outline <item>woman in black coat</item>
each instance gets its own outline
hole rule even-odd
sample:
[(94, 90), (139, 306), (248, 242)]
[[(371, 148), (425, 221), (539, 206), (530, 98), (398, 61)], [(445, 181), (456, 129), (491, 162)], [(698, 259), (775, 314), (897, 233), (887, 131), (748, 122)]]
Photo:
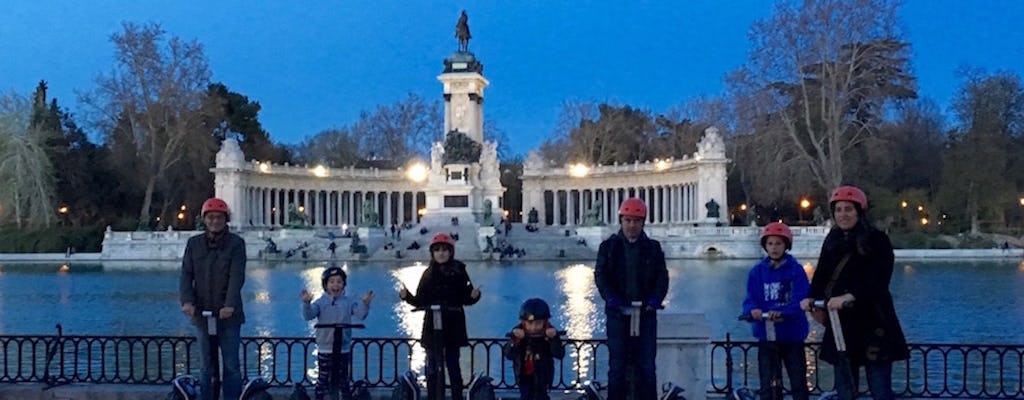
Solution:
[(404, 286), (398, 294), (402, 300), (418, 308), (428, 308), (432, 305), (441, 305), (442, 330), (440, 337), (435, 336), (433, 319), (428, 310), (424, 318), (421, 343), (427, 352), (427, 365), (426, 370), (428, 389), (428, 398), (434, 400), (436, 390), (436, 374), (439, 369), (442, 357), (447, 368), (453, 400), (461, 400), (463, 384), (459, 362), (460, 348), (468, 345), (467, 327), (463, 306), (475, 304), (480, 298), (480, 291), (472, 285), (464, 263), (454, 259), (454, 241), (447, 233), (438, 233), (433, 239), (429, 248), (431, 259), (429, 266), (422, 275), (414, 296)]
[[(903, 332), (896, 314), (889, 286), (893, 270), (894, 258), (891, 242), (887, 235), (871, 225), (866, 218), (867, 198), (863, 191), (853, 186), (841, 186), (833, 192), (830, 204), (835, 225), (826, 237), (810, 286), (809, 297), (801, 302), (802, 309), (810, 311), (813, 299), (826, 299), (828, 309), (838, 311), (846, 346), (845, 358), (849, 360), (850, 374), (837, 370), (835, 377), (835, 388), (842, 399), (851, 399), (856, 395), (860, 367), (864, 367), (869, 389), (874, 399), (892, 399), (892, 362), (909, 358), (909, 352)], [(843, 361), (836, 348), (832, 327), (819, 313), (814, 317), (826, 327), (821, 357), (834, 366)]]

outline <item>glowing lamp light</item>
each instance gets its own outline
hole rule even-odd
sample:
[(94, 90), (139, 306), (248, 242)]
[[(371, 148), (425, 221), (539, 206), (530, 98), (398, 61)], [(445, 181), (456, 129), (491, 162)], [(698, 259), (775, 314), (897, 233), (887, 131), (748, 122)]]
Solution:
[(180, 220), (184, 220), (185, 216), (186, 215), (182, 212), (179, 212), (177, 215), (177, 219)]
[(924, 217), (923, 216), (920, 220), (920, 224), (923, 226), (927, 225), (929, 222), (928, 218)]
[(311, 171), (315, 176), (320, 177), (322, 178), (327, 176), (328, 172), (327, 168), (322, 165), (318, 165), (311, 170)]
[(426, 209), (425, 208), (421, 208), (417, 210), (417, 214), (420, 216), (421, 216), (425, 215), (426, 211)]
[(301, 213), (305, 211), (305, 207), (301, 205), (296, 209)]
[(69, 207), (67, 206), (61, 206), (58, 208), (58, 212), (61, 214), (67, 214), (69, 211)]
[(270, 171), (270, 166), (268, 162), (260, 162), (258, 166), (260, 172), (263, 173), (269, 173)]
[(671, 165), (668, 161), (664, 160), (656, 160), (655, 165), (655, 170), (658, 171), (662, 171), (668, 169)]
[(919, 212), (924, 210), (923, 206), (921, 205), (920, 204), (917, 208), (917, 212), (918, 210)]
[(182, 204), (180, 208), (181, 211), (186, 211), (187, 207), (186, 204)]
[(909, 204), (905, 201), (901, 201), (902, 202), (900, 204), (901, 208), (906, 208), (908, 205)]
[(589, 174), (590, 168), (582, 163), (578, 163), (570, 166), (569, 169), (569, 175), (572, 177), (576, 177), (578, 178), (587, 176)]
[(740, 210), (742, 211), (746, 211), (747, 209), (747, 205), (741, 203), (739, 207)]
[(810, 207), (811, 204), (809, 200), (805, 198), (803, 200), (802, 198), (799, 204), (802, 209), (806, 209)]
[(425, 181), (428, 175), (429, 171), (426, 166), (421, 163), (417, 163), (410, 166), (406, 172), (406, 177), (411, 181), (419, 183)]

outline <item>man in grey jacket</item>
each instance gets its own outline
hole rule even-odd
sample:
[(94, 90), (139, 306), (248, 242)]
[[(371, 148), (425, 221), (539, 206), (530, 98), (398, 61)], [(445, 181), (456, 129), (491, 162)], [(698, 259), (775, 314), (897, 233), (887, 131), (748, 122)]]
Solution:
[[(216, 354), (211, 351), (211, 347), (219, 347), (223, 366), (223, 399), (238, 399), (242, 384), (239, 356), (241, 325), (244, 321), (241, 294), (244, 278), (246, 257), (244, 239), (228, 231), (227, 223), (231, 212), (225, 202), (218, 198), (210, 198), (204, 202), (201, 213), (206, 229), (204, 233), (191, 237), (188, 241), (183, 258), (179, 288), (182, 313), (191, 318), (195, 328), (201, 363), (199, 400), (211, 399), (212, 381), (215, 377)], [(206, 311), (213, 313), (208, 319), (201, 314)], [(209, 327), (212, 322), (216, 327)]]

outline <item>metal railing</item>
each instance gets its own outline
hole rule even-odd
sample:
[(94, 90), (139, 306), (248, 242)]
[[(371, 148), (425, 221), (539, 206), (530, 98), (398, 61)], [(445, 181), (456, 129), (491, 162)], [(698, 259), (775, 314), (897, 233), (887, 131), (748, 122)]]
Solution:
[[(127, 384), (168, 384), (179, 374), (197, 373), (200, 365), (198, 346), (193, 337), (159, 336), (115, 336), (63, 335), (0, 336), (0, 383), (41, 382), (53, 385), (68, 383)], [(312, 338), (284, 337), (242, 337), (240, 354), (244, 377), (261, 377), (273, 385), (313, 384), (312, 378), (316, 376), (315, 342)], [(353, 380), (364, 380), (372, 387), (393, 386), (404, 371), (421, 369), (425, 354), (417, 339), (391, 338), (353, 338), (351, 375)], [(603, 340), (566, 340), (566, 358), (556, 361), (555, 389), (580, 389), (587, 382), (606, 371), (607, 350)], [(470, 339), (470, 346), (462, 350), (461, 363), (467, 379), (470, 372), (483, 372), (494, 379), (493, 384), (498, 388), (515, 388), (514, 374), (510, 362), (505, 362), (501, 351), (506, 339)]]
[[(115, 336), (64, 335), (58, 330), (58, 335), (0, 336), (0, 383), (43, 382), (52, 385), (67, 383), (166, 384), (179, 374), (196, 373), (199, 367), (198, 347), (193, 337), (157, 336)], [(979, 344), (910, 344), (911, 359), (893, 364), (894, 389), (899, 397), (934, 398), (1024, 398), (1024, 346)], [(311, 384), (316, 373), (315, 346), (313, 339), (304, 337), (244, 337), (241, 342), (241, 358), (244, 376), (261, 377), (273, 385)], [(351, 371), (353, 380), (364, 380), (372, 387), (393, 386), (404, 371), (422, 369), (424, 353), (417, 339), (393, 338), (354, 338)], [(709, 342), (710, 373), (707, 391), (708, 395), (727, 395), (740, 386), (757, 388), (757, 342), (732, 341), (728, 334), (725, 341)], [(578, 390), (590, 380), (603, 380), (607, 371), (607, 347), (603, 339), (565, 340), (566, 358), (556, 361), (555, 390)], [(471, 372), (482, 372), (493, 378), (497, 388), (511, 388), (515, 386), (511, 363), (503, 359), (501, 348), (507, 339), (470, 339), (470, 346), (462, 350), (461, 362), (466, 379)], [(809, 343), (806, 347), (808, 373), (806, 381), (813, 394), (831, 390), (832, 368), (819, 360), (820, 343)]]
[[(897, 397), (927, 398), (1024, 398), (1024, 345), (918, 343), (909, 345), (910, 359), (893, 363), (893, 388)], [(725, 341), (713, 341), (710, 348), (711, 364), (709, 394), (727, 394), (739, 387), (759, 387), (757, 367), (757, 342), (745, 341), (731, 341), (728, 334)], [(832, 390), (832, 368), (819, 357), (821, 343), (808, 343), (805, 347), (807, 362), (807, 384), (813, 394)], [(862, 375), (860, 392), (866, 394), (866, 381)]]

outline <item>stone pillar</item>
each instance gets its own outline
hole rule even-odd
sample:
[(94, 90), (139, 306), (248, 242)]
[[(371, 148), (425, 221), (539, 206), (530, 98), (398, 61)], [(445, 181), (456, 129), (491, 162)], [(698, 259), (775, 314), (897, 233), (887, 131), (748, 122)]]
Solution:
[(692, 400), (705, 400), (710, 377), (709, 368), (710, 326), (704, 314), (663, 313), (658, 315), (658, 334), (656, 366), (658, 387), (666, 382), (670, 382), (684, 389), (686, 398)]
[(561, 225), (560, 217), (561, 213), (560, 200), (560, 191), (556, 189), (557, 190), (553, 190), (553, 221), (552, 225), (557, 226)]

